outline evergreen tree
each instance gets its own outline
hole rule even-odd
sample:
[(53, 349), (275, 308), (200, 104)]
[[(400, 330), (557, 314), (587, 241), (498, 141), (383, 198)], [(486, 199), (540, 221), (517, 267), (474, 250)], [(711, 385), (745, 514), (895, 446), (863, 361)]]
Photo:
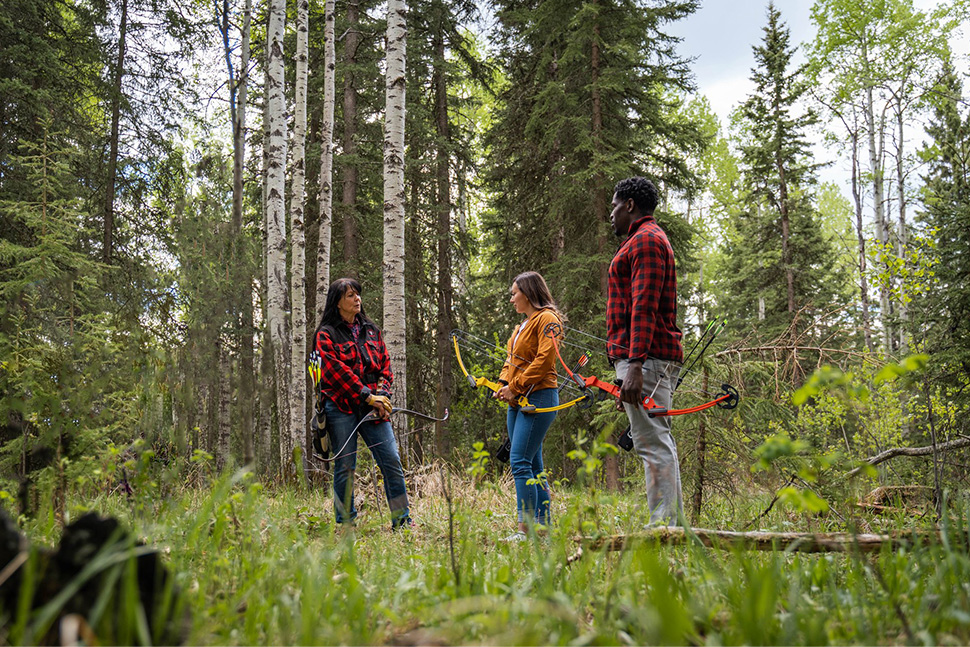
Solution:
[[(14, 157), (25, 155), (24, 146), (38, 144), (45, 137), (49, 148), (70, 144), (74, 151), (70, 158), (73, 168), (89, 168), (95, 164), (91, 151), (101, 149), (92, 136), (95, 131), (94, 116), (86, 109), (95, 93), (102, 67), (99, 42), (94, 31), (102, 18), (86, 3), (64, 3), (51, 0), (9, 0), (0, 5), (0, 98), (0, 181), (0, 199), (17, 200), (34, 196), (34, 188), (26, 179), (27, 169), (15, 163)], [(13, 222), (0, 219), (0, 229), (5, 237), (18, 235)], [(45, 132), (43, 126), (50, 115), (57, 115), (57, 133)], [(55, 137), (63, 137), (62, 143), (55, 142)], [(87, 153), (85, 160), (76, 153)]]
[[(97, 287), (101, 269), (81, 250), (81, 241), (94, 234), (83, 227), (81, 189), (72, 174), (73, 148), (54, 143), (65, 140), (63, 131), (46, 136), (52, 120), (44, 119), (38, 143), (22, 142), (23, 154), (9, 158), (34, 190), (33, 195), (0, 201), (0, 217), (20, 234), (16, 240), (4, 236), (0, 241), (0, 457), (0, 480), (15, 477), (37, 480), (35, 472), (58, 476), (46, 482), (53, 488), (55, 508), (62, 513), (64, 501), (60, 488), (84, 466), (78, 460), (102, 452), (110, 440), (123, 441), (136, 424), (137, 388), (146, 357), (137, 351), (142, 337), (137, 330), (123, 332), (115, 316), (105, 310), (105, 300)], [(35, 511), (36, 489), (22, 501), (22, 513)]]
[[(698, 3), (668, 0), (651, 4), (629, 0), (501, 0), (497, 5), (499, 55), (506, 76), (495, 123), (488, 136), (489, 161), (488, 186), (494, 198), (484, 223), (494, 253), (491, 294), (504, 294), (516, 273), (529, 269), (545, 273), (555, 296), (577, 326), (603, 313), (605, 294), (605, 270), (616, 247), (608, 228), (609, 203), (615, 181), (633, 175), (653, 176), (663, 193), (695, 185), (684, 159), (706, 141), (695, 123), (671, 117), (679, 107), (678, 95), (691, 87), (687, 66), (674, 52), (674, 41), (662, 27), (693, 12)], [(659, 223), (667, 229), (679, 259), (687, 247), (688, 229), (681, 218), (659, 212)], [(505, 308), (490, 313), (492, 321), (512, 320)]]
[[(458, 124), (463, 112), (474, 108), (478, 100), (458, 98), (459, 85), (480, 88), (487, 84), (488, 66), (481, 61), (476, 44), (466, 28), (476, 16), (475, 4), (461, 0), (431, 0), (409, 4), (408, 74), (407, 145), (406, 183), (408, 187), (406, 249), (409, 266), (405, 280), (408, 302), (408, 344), (426, 347), (427, 353), (409, 353), (409, 402), (426, 410), (435, 409), (440, 417), (450, 405), (454, 392), (450, 333), (454, 325), (455, 278), (458, 192), (461, 169), (479, 163), (480, 147), (475, 130)], [(435, 444), (438, 456), (448, 456), (456, 442), (452, 432), (439, 423), (435, 431)], [(422, 457), (423, 433), (414, 435), (413, 450)]]
[(928, 237), (937, 239), (936, 247), (923, 250), (935, 259), (935, 287), (925, 293), (923, 306), (914, 309), (926, 313), (914, 319), (913, 340), (934, 355), (939, 376), (957, 392), (964, 393), (970, 380), (970, 286), (970, 260), (966, 251), (970, 248), (970, 112), (960, 109), (965, 103), (959, 78), (951, 65), (947, 65), (938, 88), (935, 110), (926, 131), (931, 140), (922, 151), (922, 156), (928, 163), (919, 221), (930, 229)]
[(774, 4), (770, 4), (762, 45), (753, 47), (756, 65), (751, 71), (755, 89), (738, 111), (741, 129), (741, 168), (746, 199), (727, 236), (725, 256), (726, 266), (721, 273), (727, 298), (722, 306), (737, 320), (770, 338), (788, 329), (801, 309), (809, 307), (808, 315), (829, 305), (833, 297), (832, 248), (824, 236), (814, 208), (812, 190), (818, 165), (812, 163), (805, 132), (818, 121), (811, 109), (799, 113), (799, 102), (807, 91), (802, 69), (792, 69), (791, 62), (795, 49), (789, 45), (789, 32)]

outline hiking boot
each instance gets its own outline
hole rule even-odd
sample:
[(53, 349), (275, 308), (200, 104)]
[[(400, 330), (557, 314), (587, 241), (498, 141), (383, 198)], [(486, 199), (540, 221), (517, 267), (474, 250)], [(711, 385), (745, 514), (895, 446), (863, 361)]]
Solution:
[(501, 539), (500, 541), (510, 543), (515, 543), (522, 542), (527, 540), (527, 534), (521, 531), (517, 531), (512, 534), (506, 537)]
[(409, 515), (400, 520), (392, 523), (392, 531), (403, 530), (407, 530), (409, 531), (417, 529), (417, 525)]

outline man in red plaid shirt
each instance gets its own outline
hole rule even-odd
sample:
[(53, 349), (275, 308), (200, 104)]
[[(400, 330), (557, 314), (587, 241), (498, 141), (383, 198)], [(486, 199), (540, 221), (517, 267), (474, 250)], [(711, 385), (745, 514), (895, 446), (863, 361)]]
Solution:
[(682, 498), (678, 456), (669, 416), (649, 417), (641, 404), (645, 396), (650, 396), (658, 407), (672, 408), (672, 393), (683, 359), (682, 334), (677, 325), (676, 276), (673, 250), (665, 233), (652, 216), (658, 203), (658, 193), (654, 183), (640, 176), (621, 180), (616, 186), (612, 202), (611, 222), (615, 235), (625, 238), (610, 265), (608, 277), (607, 328), (607, 352), (616, 369), (617, 379), (622, 380), (620, 399), (629, 419), (634, 447), (645, 466), (647, 497), (651, 524), (668, 524), (682, 516)]

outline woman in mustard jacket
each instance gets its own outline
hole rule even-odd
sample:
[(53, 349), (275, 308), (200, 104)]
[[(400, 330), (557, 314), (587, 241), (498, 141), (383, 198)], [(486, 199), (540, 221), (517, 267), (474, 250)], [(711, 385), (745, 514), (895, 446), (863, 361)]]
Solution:
[(513, 541), (524, 540), (529, 523), (548, 525), (550, 521), (550, 497), (542, 461), (542, 442), (557, 412), (526, 413), (516, 404), (520, 396), (526, 396), (530, 404), (540, 408), (557, 406), (559, 402), (557, 385), (556, 356), (553, 340), (546, 334), (546, 327), (551, 323), (562, 325), (562, 317), (542, 276), (535, 272), (524, 272), (515, 278), (510, 289), (510, 301), (517, 313), (525, 315), (525, 320), (516, 328), (508, 342), (508, 356), (501, 373), (500, 382), (504, 385), (494, 396), (510, 404), (507, 419), (508, 433), (511, 441), (510, 464), (515, 484), (518, 519), (518, 531), (506, 539)]

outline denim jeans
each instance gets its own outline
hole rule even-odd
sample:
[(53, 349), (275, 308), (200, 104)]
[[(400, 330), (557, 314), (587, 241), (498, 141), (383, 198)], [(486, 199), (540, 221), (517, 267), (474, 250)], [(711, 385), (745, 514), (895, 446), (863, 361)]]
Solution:
[(371, 452), (383, 476), (384, 490), (388, 503), (393, 527), (409, 518), (409, 506), (403, 470), (392, 428), (388, 421), (366, 422), (359, 427), (354, 437), (350, 438), (353, 429), (372, 408), (367, 406), (357, 414), (347, 414), (340, 411), (332, 401), (326, 400), (324, 405), (335, 458), (333, 480), (335, 518), (338, 524), (351, 522), (358, 516), (354, 503), (354, 475), (357, 459), (358, 435), (362, 438)]
[[(683, 515), (681, 482), (677, 449), (671, 430), (672, 422), (671, 417), (665, 416), (650, 418), (643, 407), (622, 403), (630, 422), (634, 448), (644, 465), (648, 506), (651, 524), (669, 524), (679, 519)], [(656, 359), (647, 359), (642, 366), (643, 395), (650, 395), (659, 407), (672, 408), (672, 385), (676, 383), (680, 370), (680, 364)], [(628, 360), (620, 360), (615, 363), (617, 379), (625, 379), (630, 367)]]
[[(510, 465), (515, 484), (518, 522), (522, 523), (529, 519), (547, 526), (550, 520), (550, 500), (548, 486), (544, 476), (540, 479), (539, 475), (543, 472), (542, 445), (545, 435), (558, 412), (549, 412), (536, 414), (522, 412), (517, 406), (510, 406), (507, 416), (507, 426), (511, 442)], [(552, 388), (534, 391), (527, 396), (530, 403), (538, 407), (547, 407), (559, 405), (558, 389)]]

